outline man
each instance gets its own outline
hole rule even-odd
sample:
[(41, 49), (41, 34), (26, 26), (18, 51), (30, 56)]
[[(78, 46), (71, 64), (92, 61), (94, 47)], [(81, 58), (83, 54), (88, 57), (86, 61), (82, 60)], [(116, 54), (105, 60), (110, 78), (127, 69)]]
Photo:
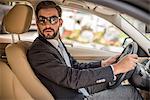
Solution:
[[(136, 65), (136, 62), (138, 62), (138, 56), (134, 54), (132, 56), (131, 54), (126, 56), (118, 62), (114, 63), (116, 60), (118, 56), (112, 57), (105, 60), (99, 62), (83, 63), (78, 63), (68, 52), (66, 48), (62, 42), (59, 36), (59, 27), (61, 27), (63, 23), (63, 21), (61, 18), (61, 12), (62, 14), (61, 8), (52, 1), (41, 1), (37, 6), (35, 11), (36, 15), (36, 19), (37, 25), (39, 32), (39, 37), (37, 37), (28, 51), (28, 59), (35, 73), (40, 80), (45, 86), (52, 94), (56, 100), (101, 100), (121, 100), (128, 100), (126, 99), (133, 100), (140, 100), (142, 99), (137, 90), (134, 88), (130, 86), (120, 86), (114, 89), (106, 90), (109, 83), (113, 82), (118, 74), (122, 73), (126, 73), (132, 70), (133, 70)], [(91, 92), (93, 87), (91, 86), (96, 86), (97, 88), (97, 85), (101, 87), (102, 86), (106, 87), (102, 89), (100, 87), (99, 90), (103, 90), (105, 91), (97, 92)], [(131, 74), (127, 77), (130, 78)]]

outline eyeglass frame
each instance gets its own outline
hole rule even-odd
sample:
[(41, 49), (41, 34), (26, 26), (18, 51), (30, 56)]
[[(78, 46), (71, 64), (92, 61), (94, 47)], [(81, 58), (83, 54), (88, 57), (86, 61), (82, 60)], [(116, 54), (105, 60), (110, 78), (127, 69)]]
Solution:
[[(55, 25), (58, 21), (58, 20), (62, 18), (58, 16), (53, 16), (47, 17), (43, 16), (39, 16), (38, 20), (37, 21), (38, 23), (42, 25), (46, 25), (48, 21), (51, 25)], [(53, 24), (52, 22), (52, 18), (57, 18), (56, 23), (55, 20)], [(44, 22), (41, 21), (45, 20), (44, 21)], [(42, 18), (41, 20), (39, 19)]]

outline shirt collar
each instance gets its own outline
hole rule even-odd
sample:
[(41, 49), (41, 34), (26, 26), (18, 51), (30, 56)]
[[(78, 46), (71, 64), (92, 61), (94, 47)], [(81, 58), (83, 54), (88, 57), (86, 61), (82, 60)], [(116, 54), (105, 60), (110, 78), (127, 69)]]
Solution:
[(47, 41), (51, 43), (54, 47), (58, 49), (59, 41), (60, 40), (52, 39), (47, 39)]

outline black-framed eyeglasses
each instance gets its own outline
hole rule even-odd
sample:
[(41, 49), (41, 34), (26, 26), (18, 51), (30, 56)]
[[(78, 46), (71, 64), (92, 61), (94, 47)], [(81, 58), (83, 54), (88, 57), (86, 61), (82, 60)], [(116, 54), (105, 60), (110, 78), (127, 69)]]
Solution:
[(60, 18), (61, 17), (55, 16), (48, 17), (40, 16), (39, 15), (38, 22), (38, 23), (42, 25), (46, 25), (47, 21), (51, 24), (53, 25), (57, 23)]

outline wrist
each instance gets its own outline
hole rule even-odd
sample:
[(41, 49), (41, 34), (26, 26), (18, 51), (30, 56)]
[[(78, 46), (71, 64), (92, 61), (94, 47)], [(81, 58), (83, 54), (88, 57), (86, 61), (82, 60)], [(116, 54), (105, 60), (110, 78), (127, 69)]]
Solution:
[(101, 60), (101, 67), (105, 67), (106, 65), (106, 64), (105, 60)]
[(114, 75), (116, 75), (120, 73), (119, 69), (117, 64), (114, 64), (112, 65), (114, 70)]
[(112, 69), (114, 77), (114, 80), (116, 80), (116, 77), (114, 71), (114, 66), (112, 65), (110, 65)]

